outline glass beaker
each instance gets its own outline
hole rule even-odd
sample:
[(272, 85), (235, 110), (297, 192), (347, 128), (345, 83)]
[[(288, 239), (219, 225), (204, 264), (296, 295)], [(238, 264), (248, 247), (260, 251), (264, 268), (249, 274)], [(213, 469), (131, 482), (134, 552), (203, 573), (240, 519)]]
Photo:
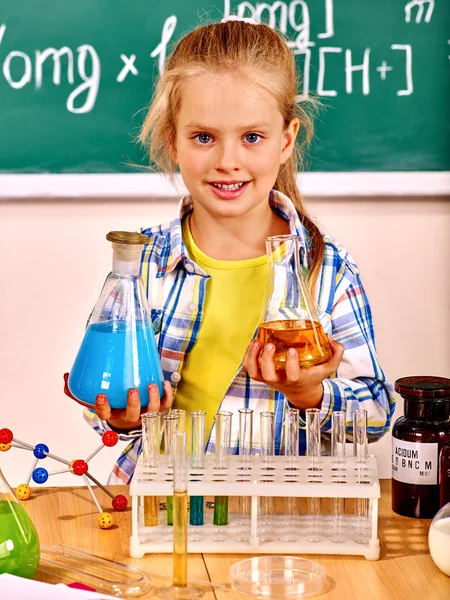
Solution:
[(40, 556), (40, 548), (38, 536), (30, 518), (15, 496), (0, 469), (0, 573), (6, 573), (27, 578), (32, 578), (38, 568)]
[[(286, 354), (289, 348), (296, 348), (300, 367), (310, 367), (328, 362), (332, 355), (329, 341), (319, 320), (316, 307), (311, 297), (301, 271), (299, 252), (298, 237), (294, 235), (281, 235), (266, 238), (266, 250), (269, 268), (261, 319), (257, 334), (257, 340), (261, 342), (262, 349), (271, 342), (275, 347), (274, 363), (277, 370), (285, 370)], [(262, 351), (259, 359), (261, 363)]]
[(93, 311), (80, 348), (68, 380), (69, 391), (78, 399), (87, 404), (94, 405), (98, 394), (106, 394), (111, 408), (125, 408), (129, 389), (138, 388), (142, 407), (148, 406), (148, 385), (154, 383), (158, 385), (160, 396), (163, 397), (163, 375), (152, 325), (150, 310), (139, 271), (142, 248), (149, 240), (147, 236), (137, 233), (114, 231), (107, 234), (106, 239), (112, 242), (113, 252), (113, 267), (105, 282), (99, 298)]

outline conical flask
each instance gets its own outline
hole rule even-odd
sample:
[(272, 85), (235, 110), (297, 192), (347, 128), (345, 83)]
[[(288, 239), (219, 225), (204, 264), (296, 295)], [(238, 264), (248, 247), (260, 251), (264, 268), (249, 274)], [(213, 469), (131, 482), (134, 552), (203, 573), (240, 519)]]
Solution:
[(7, 573), (22, 577), (32, 578), (38, 568), (40, 556), (40, 548), (38, 536), (30, 518), (14, 494), (0, 469), (0, 573)]
[(285, 370), (287, 349), (293, 348), (297, 350), (300, 367), (310, 367), (328, 362), (332, 354), (328, 339), (319, 320), (316, 307), (311, 297), (301, 271), (299, 252), (298, 237), (294, 235), (269, 236), (266, 240), (266, 249), (268, 261), (268, 275), (260, 325), (258, 326), (257, 338), (261, 343), (263, 348), (271, 342), (275, 347), (274, 363), (277, 370)]
[(95, 405), (97, 394), (106, 394), (111, 408), (126, 408), (128, 389), (137, 388), (140, 393), (141, 406), (148, 406), (148, 385), (154, 383), (158, 385), (160, 396), (163, 397), (163, 375), (152, 325), (150, 310), (139, 271), (141, 254), (144, 244), (148, 243), (149, 238), (143, 234), (115, 231), (107, 234), (106, 239), (112, 242), (113, 254), (113, 264), (92, 314), (81, 345), (68, 379), (68, 385), (71, 392), (76, 398), (89, 405)]

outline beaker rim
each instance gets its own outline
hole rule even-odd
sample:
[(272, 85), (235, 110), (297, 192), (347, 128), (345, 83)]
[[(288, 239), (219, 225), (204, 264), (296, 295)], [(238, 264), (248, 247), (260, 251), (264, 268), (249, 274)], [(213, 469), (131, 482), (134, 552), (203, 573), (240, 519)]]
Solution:
[(290, 233), (289, 234), (285, 234), (270, 236), (266, 237), (265, 240), (269, 242), (276, 241), (282, 241), (292, 239), (298, 239), (298, 235)]

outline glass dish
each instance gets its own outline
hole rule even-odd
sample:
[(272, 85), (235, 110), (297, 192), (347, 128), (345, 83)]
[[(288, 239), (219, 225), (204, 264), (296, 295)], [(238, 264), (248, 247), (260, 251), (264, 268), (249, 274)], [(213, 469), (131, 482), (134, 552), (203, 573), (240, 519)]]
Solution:
[(317, 593), (324, 587), (326, 580), (326, 570), (321, 564), (306, 559), (288, 556), (266, 556), (246, 559), (236, 563), (230, 568), (230, 580), (232, 588), (241, 593), (254, 598), (263, 599), (296, 599)]

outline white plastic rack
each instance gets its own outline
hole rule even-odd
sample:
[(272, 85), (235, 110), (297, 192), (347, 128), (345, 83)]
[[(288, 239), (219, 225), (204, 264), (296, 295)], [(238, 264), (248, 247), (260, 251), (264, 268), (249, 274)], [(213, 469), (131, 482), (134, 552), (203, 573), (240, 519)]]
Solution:
[[(272, 554), (276, 553), (361, 555), (370, 561), (379, 559), (380, 548), (377, 533), (379, 486), (376, 459), (371, 455), (362, 465), (349, 456), (340, 464), (332, 457), (322, 456), (319, 464), (312, 466), (307, 456), (295, 457), (294, 462), (283, 456), (275, 456), (272, 463), (263, 463), (258, 456), (253, 456), (250, 465), (243, 467), (239, 456), (231, 456), (227, 468), (218, 469), (214, 456), (207, 455), (204, 469), (189, 469), (188, 496), (206, 496), (251, 497), (251, 509), (248, 519), (248, 534), (243, 542), (240, 534), (239, 515), (230, 511), (227, 526), (214, 526), (212, 511), (205, 511), (205, 525), (199, 527), (189, 526), (188, 539), (188, 552)], [(160, 512), (160, 525), (151, 527), (144, 526), (144, 496), (169, 496), (173, 494), (172, 469), (167, 466), (166, 457), (162, 455), (160, 465), (155, 468), (144, 468), (141, 454), (130, 488), (132, 499), (132, 534), (130, 542), (130, 556), (141, 557), (146, 553), (173, 553), (173, 528), (162, 522), (165, 514)], [(307, 514), (270, 514), (269, 527), (260, 507), (260, 499), (267, 496), (293, 498), (336, 498), (365, 499), (366, 516), (343, 514), (339, 524), (342, 542), (333, 537), (334, 517), (330, 514), (321, 514), (313, 519), (316, 541), (311, 541), (311, 517)], [(366, 531), (364, 535), (356, 542), (358, 531)]]

